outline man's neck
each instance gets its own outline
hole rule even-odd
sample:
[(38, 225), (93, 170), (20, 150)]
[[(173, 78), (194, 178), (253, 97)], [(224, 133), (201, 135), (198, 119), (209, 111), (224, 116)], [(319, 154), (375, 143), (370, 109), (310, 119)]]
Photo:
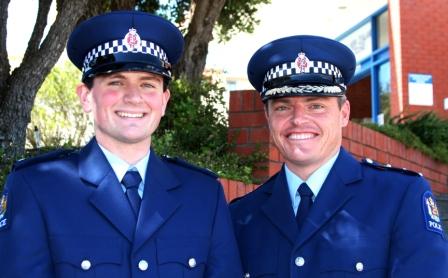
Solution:
[(110, 152), (114, 154), (131, 165), (133, 165), (142, 159), (146, 155), (147, 155), (150, 149), (151, 140), (144, 141), (132, 144), (127, 143), (117, 142), (116, 141), (112, 142), (105, 140), (101, 140), (101, 138), (96, 138), (98, 143), (99, 144)]

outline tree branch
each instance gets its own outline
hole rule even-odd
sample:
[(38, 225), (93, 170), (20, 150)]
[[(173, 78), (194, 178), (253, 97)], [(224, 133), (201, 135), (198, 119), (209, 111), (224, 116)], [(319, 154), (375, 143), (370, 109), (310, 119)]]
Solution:
[(35, 25), (25, 53), (24, 57), (31, 56), (37, 52), (44, 33), (45, 28), (47, 24), (47, 20), (52, 1), (53, 0), (39, 0), (38, 12)]
[(10, 73), (10, 67), (6, 45), (7, 31), (8, 8), (10, 0), (2, 0), (0, 3), (0, 98), (4, 93), (4, 89), (5, 85)]

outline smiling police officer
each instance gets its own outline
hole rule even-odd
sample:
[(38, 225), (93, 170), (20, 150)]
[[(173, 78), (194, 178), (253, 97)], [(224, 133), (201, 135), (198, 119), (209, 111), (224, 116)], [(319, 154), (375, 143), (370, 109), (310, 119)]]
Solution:
[(273, 41), (260, 48), (252, 57), (248, 66), (249, 80), (260, 93), (265, 106), (265, 112), (271, 135), (285, 162), (281, 170), (258, 189), (231, 204), (231, 210), (246, 277), (292, 277), (445, 277), (448, 273), (448, 249), (434, 197), (426, 180), (416, 173), (377, 164), (369, 160), (360, 163), (341, 147), (342, 130), (349, 122), (350, 106), (345, 96), (347, 84), (353, 76), (356, 64), (354, 55), (349, 48), (336, 41), (316, 36), (292, 36)]
[(151, 148), (151, 137), (165, 111), (170, 95), (167, 85), (171, 77), (171, 67), (180, 57), (183, 47), (183, 37), (174, 25), (162, 18), (142, 12), (122, 11), (97, 16), (82, 23), (71, 34), (67, 48), (69, 58), (82, 72), (82, 82), (76, 89), (84, 111), (93, 114), (95, 137), (78, 152), (56, 152), (17, 163), (9, 177), (1, 200), (0, 253), (0, 276), (4, 278), (30, 277), (34, 278), (67, 277), (241, 277), (242, 273), (231, 221), (222, 188), (214, 174), (176, 159), (160, 158)]

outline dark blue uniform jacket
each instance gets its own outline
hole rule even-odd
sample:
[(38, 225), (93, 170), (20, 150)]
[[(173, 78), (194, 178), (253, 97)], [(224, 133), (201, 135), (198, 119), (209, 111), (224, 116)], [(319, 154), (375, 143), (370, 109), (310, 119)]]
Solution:
[[(230, 216), (221, 186), (215, 176), (178, 160), (159, 158), (152, 150), (149, 160), (144, 193), (139, 216), (136, 220), (116, 176), (96, 142), (92, 140), (88, 145), (78, 152), (58, 156), (54, 155), (36, 162), (25, 162), (9, 175), (6, 186), (7, 204), (6, 213), (3, 217), (7, 224), (0, 228), (0, 278), (100, 277), (223, 277), (242, 277), (240, 262)], [(142, 259), (146, 262), (146, 270), (140, 269)]]
[(281, 278), (310, 277), (314, 278), (323, 277), (400, 277), (404, 278), (415, 277), (448, 277), (448, 246), (438, 222), (428, 219), (428, 214), (437, 219), (437, 208), (433, 206), (433, 212), (429, 214), (424, 200), (429, 200), (432, 195), (428, 183), (416, 173), (359, 162), (342, 149), (335, 163), (315, 200), (301, 231), (298, 231), (288, 191), (284, 169), (255, 191), (234, 202), (230, 206), (246, 277), (276, 277)]

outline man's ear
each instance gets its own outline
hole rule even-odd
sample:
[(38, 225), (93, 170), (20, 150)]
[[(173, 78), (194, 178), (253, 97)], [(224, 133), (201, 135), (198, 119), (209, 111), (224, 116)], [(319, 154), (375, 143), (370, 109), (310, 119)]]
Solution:
[(76, 92), (79, 98), (84, 111), (84, 112), (88, 113), (92, 111), (92, 101), (91, 90), (83, 83), (79, 83), (76, 88)]
[(170, 97), (170, 91), (171, 90), (167, 89), (163, 92), (162, 98), (164, 99), (162, 99), (163, 105), (162, 110), (163, 108), (162, 113), (162, 117), (164, 116), (166, 111), (167, 105), (169, 101)]
[(341, 108), (341, 125), (342, 127), (346, 127), (348, 125), (350, 114), (350, 104), (348, 100), (346, 100), (343, 104)]
[(264, 112), (266, 120), (269, 121), (269, 100), (265, 103), (264, 104)]

